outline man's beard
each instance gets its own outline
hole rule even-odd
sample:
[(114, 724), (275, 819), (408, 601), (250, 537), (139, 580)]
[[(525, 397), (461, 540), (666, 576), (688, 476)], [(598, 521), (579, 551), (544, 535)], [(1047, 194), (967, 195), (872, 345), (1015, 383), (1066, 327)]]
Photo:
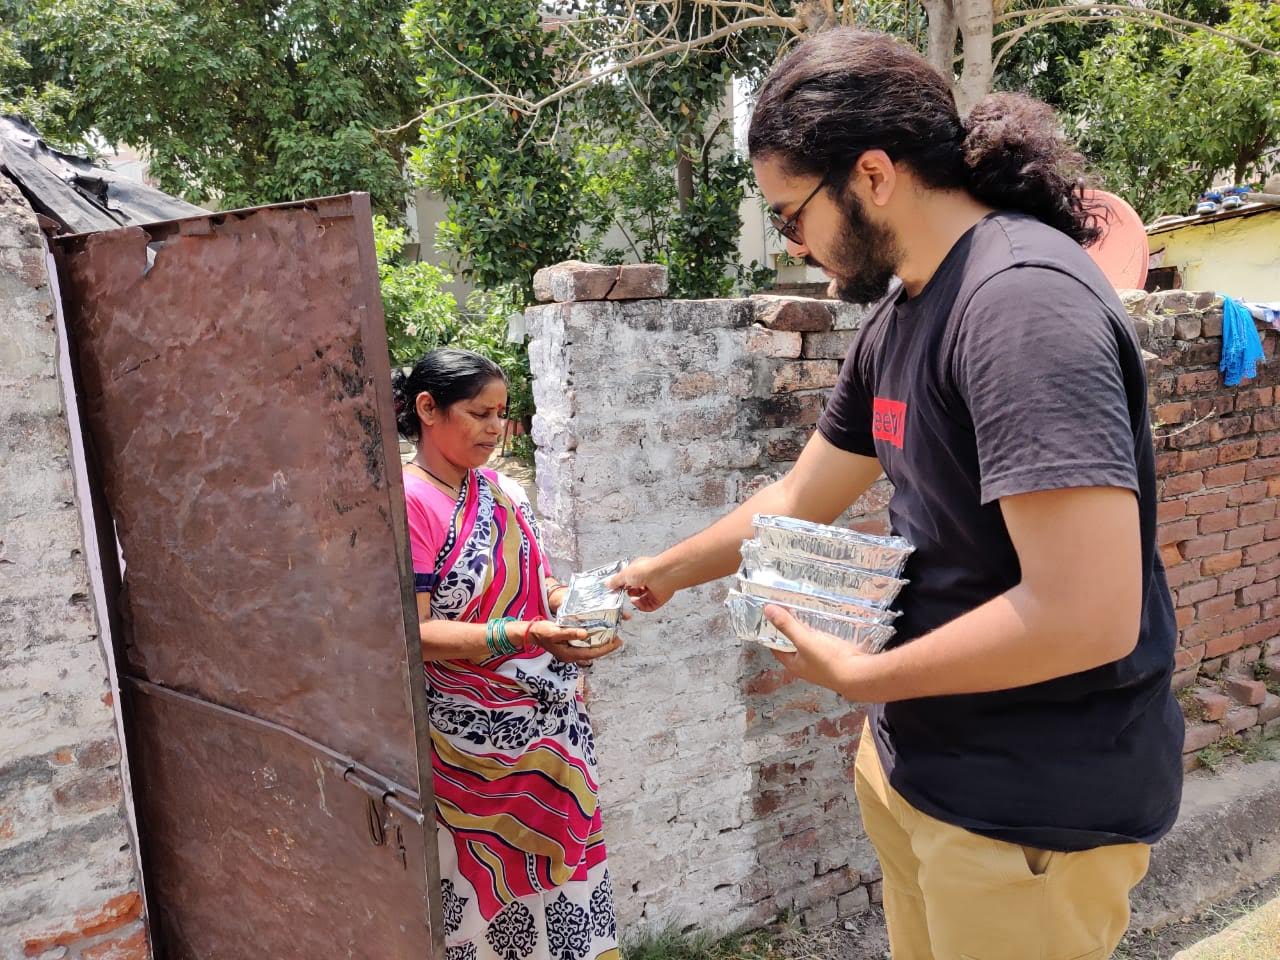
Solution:
[(881, 300), (886, 296), (902, 258), (895, 236), (888, 227), (871, 222), (866, 216), (862, 203), (851, 193), (841, 204), (844, 222), (828, 262), (823, 263), (806, 256), (806, 262), (811, 266), (823, 268), (834, 277), (830, 291), (840, 300), (864, 305)]

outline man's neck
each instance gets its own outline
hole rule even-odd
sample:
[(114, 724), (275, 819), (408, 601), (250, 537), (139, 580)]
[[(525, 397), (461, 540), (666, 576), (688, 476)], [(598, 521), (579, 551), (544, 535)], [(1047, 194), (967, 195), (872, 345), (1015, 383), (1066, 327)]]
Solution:
[(922, 291), (955, 244), (978, 222), (994, 210), (963, 191), (945, 191), (921, 190), (897, 231), (898, 244), (904, 255), (897, 272), (909, 297), (915, 297)]

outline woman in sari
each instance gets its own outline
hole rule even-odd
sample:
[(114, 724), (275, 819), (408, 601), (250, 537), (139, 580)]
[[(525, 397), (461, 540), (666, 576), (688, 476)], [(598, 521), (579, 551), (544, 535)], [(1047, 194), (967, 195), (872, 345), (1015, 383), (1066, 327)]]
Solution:
[(416, 448), (404, 478), (428, 697), (447, 960), (617, 960), (617, 932), (599, 810), (593, 736), (578, 690), (578, 663), (611, 653), (619, 642), (594, 649), (571, 646), (585, 631), (558, 627), (552, 619), (567, 590), (550, 578), (530, 505), (518, 484), (485, 467), (502, 434), (508, 389), (502, 370), (479, 354), (444, 348), (429, 353), (394, 381), (398, 429)]

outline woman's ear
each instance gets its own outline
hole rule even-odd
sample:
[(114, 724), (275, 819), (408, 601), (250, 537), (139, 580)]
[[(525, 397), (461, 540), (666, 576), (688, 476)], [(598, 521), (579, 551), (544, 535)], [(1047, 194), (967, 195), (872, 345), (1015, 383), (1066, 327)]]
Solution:
[(434, 424), (438, 416), (439, 411), (431, 394), (425, 391), (418, 394), (415, 400), (415, 408), (420, 421), (429, 426)]

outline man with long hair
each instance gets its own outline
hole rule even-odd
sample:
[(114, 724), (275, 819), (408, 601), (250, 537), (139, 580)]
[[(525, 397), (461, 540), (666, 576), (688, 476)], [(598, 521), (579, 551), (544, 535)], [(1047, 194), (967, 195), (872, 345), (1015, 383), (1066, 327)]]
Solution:
[(657, 557), (638, 559), (617, 578), (643, 610), (657, 609), (674, 591), (733, 573), (754, 513), (783, 514), (830, 524), (884, 472), (896, 487), (889, 509), (894, 531), (914, 543), (894, 646), (868, 657), (770, 607), (766, 614), (798, 648), (778, 657), (795, 675), (872, 706), (856, 762), (855, 787), (866, 829), (883, 866), (885, 915), (896, 960), (1093, 960), (1110, 956), (1129, 922), (1128, 895), (1147, 870), (1150, 847), (1177, 817), (1181, 783), (1182, 717), (1169, 687), (1177, 626), (1156, 544), (1156, 483), (1142, 354), (1122, 303), (1082, 248), (1098, 235), (1079, 180), (1080, 159), (1061, 137), (1051, 109), (1026, 97), (993, 94), (962, 119), (946, 80), (913, 51), (886, 36), (839, 29), (806, 40), (778, 66), (762, 88), (751, 123), (748, 144), (759, 186), (791, 253), (829, 274), (834, 295), (854, 302), (880, 301), (858, 334), (820, 423), (791, 472), (715, 524)]

